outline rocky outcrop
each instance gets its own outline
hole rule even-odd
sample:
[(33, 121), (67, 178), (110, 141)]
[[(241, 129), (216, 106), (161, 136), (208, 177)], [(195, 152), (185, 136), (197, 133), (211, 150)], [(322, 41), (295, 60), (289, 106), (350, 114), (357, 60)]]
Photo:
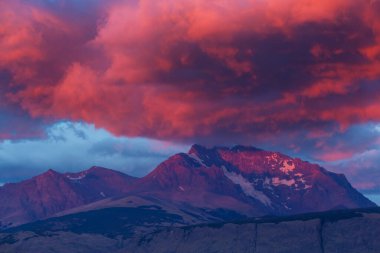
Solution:
[[(31, 225), (25, 226), (0, 234), (0, 252), (9, 253), (49, 252), (60, 253), (104, 253), (112, 252), (121, 253), (194, 253), (305, 253), (380, 253), (380, 208), (376, 209), (335, 211), (278, 218), (257, 218), (240, 222), (207, 224), (193, 226), (179, 227), (168, 226), (152, 232), (141, 231), (132, 235), (125, 232), (133, 225), (125, 228), (122, 223), (122, 217), (113, 225), (99, 223), (102, 227), (87, 224), (92, 221), (88, 215), (82, 214), (82, 218), (86, 221), (81, 229), (81, 216), (75, 215), (69, 218), (58, 218), (54, 224), (50, 221), (44, 221)], [(131, 216), (127, 224), (133, 224), (132, 220), (136, 220), (134, 226), (141, 226), (140, 222)], [(62, 227), (57, 229), (57, 225)]]
[(149, 253), (147, 252), (164, 253), (175, 252), (188, 253), (192, 252), (205, 253), (219, 252), (240, 253), (301, 253), (305, 252), (312, 253), (380, 253), (380, 209), (376, 213), (343, 213), (334, 213), (325, 217), (302, 217), (298, 220), (259, 221), (242, 223), (231, 223), (220, 225), (197, 226), (193, 227), (171, 229), (144, 237), (128, 249), (134, 252)]
[(104, 253), (115, 252), (120, 249), (117, 240), (100, 235), (94, 234), (78, 234), (70, 232), (66, 232), (48, 233), (43, 236), (34, 232), (22, 232), (15, 234), (0, 234), (0, 252), (3, 253)]

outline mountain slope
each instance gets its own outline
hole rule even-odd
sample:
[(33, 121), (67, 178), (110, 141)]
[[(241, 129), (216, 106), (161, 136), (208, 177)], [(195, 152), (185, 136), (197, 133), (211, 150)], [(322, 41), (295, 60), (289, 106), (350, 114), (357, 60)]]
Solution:
[(377, 206), (352, 187), (343, 175), (332, 173), (319, 166), (275, 152), (271, 152), (245, 146), (207, 148), (199, 145), (193, 145), (188, 153), (180, 153), (169, 158), (143, 178), (134, 178), (119, 172), (103, 168), (97, 167), (78, 173), (69, 173), (63, 174), (50, 170), (43, 174), (20, 183), (8, 184), (0, 188), (0, 212), (1, 227), (7, 227), (53, 216), (116, 207), (139, 208), (143, 206), (157, 206), (171, 213), (182, 216), (184, 224), (193, 224), (210, 221), (226, 221), (246, 217), (269, 215), (286, 215), (346, 208), (361, 208)]
[(268, 214), (285, 215), (345, 208), (359, 208), (377, 206), (367, 199), (350, 185), (344, 175), (332, 173), (319, 166), (275, 152), (265, 151), (250, 147), (236, 146), (232, 148), (208, 148), (198, 145), (194, 145), (187, 154), (182, 153), (173, 156), (161, 164), (153, 171), (145, 177), (137, 181), (132, 190), (139, 193), (187, 204), (211, 208), (224, 207), (250, 215), (259, 215)]
[(42, 174), (31, 179), (18, 183), (7, 184), (0, 188), (0, 201), (3, 205), (0, 205), (0, 220), (2, 227), (24, 223), (39, 219), (48, 217), (58, 212), (99, 200), (111, 196), (118, 196), (124, 193), (126, 189), (135, 179), (122, 173), (115, 171), (99, 167), (93, 167), (88, 170), (78, 173), (69, 173), (61, 174), (53, 170), (49, 170)]
[(239, 187), (226, 177), (222, 169), (215, 167), (208, 168), (199, 166), (195, 160), (186, 154), (178, 154), (173, 156), (161, 164), (152, 172), (145, 177), (136, 182), (132, 190), (136, 194), (146, 196), (154, 196), (165, 201), (174, 202), (180, 206), (191, 206), (206, 209), (219, 209), (232, 210), (245, 215), (262, 215), (267, 214), (267, 209), (261, 202), (243, 195)]

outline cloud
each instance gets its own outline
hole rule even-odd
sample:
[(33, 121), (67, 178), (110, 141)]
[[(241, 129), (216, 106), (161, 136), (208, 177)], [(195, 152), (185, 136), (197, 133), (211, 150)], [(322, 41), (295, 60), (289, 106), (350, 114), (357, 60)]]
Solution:
[(380, 159), (380, 148), (378, 145), (377, 148), (370, 149), (361, 153), (356, 154), (349, 158), (332, 163), (326, 164), (326, 167), (332, 170), (346, 174), (348, 178), (353, 184), (356, 188), (365, 193), (371, 195), (378, 195), (380, 191), (380, 185), (376, 179), (380, 177), (380, 170), (378, 166)]
[[(2, 54), (0, 62), (0, 139), (46, 138), (45, 128), (53, 123), (64, 120), (84, 122), (106, 130), (115, 136), (139, 137), (181, 143), (232, 144), (252, 144), (269, 149), (275, 149), (311, 160), (330, 164), (345, 161), (355, 162), (357, 157), (371, 150), (378, 150), (378, 133), (372, 129), (380, 120), (380, 46), (380, 2), (374, 1), (339, 0), (335, 1), (283, 0), (239, 0), (232, 3), (227, 1), (175, 0), (154, 1), (150, 0), (130, 1), (114, 0), (106, 1), (26, 1), (17, 0), (0, 3), (0, 50)], [(86, 148), (94, 157), (135, 156), (125, 143), (119, 143), (117, 139), (109, 138)], [(374, 162), (373, 167), (368, 166), (367, 174), (376, 175)], [(145, 154), (156, 159), (156, 152)], [(362, 189), (370, 180), (364, 179)]]
[(73, 171), (81, 171), (95, 165), (119, 170), (135, 176), (140, 176), (144, 175), (153, 169), (162, 161), (171, 155), (187, 149), (187, 147), (166, 142), (157, 141), (141, 138), (119, 138), (114, 136), (105, 130), (97, 129), (92, 125), (81, 123), (62, 122), (54, 125), (47, 129), (47, 138), (43, 139), (21, 140), (15, 141), (7, 140), (0, 143), (0, 182), (7, 182), (16, 181), (34, 176), (51, 168), (64, 172)]
[(370, 199), (370, 200), (374, 202), (378, 205), (380, 205), (380, 195), (374, 194), (367, 194), (366, 197)]
[[(370, 123), (354, 125), (342, 132), (320, 132), (312, 135), (307, 138), (299, 138), (296, 147), (291, 154), (295, 156), (300, 156), (303, 158), (319, 164), (329, 170), (339, 173), (345, 174), (354, 187), (371, 198), (376, 202), (380, 191), (380, 185), (377, 179), (380, 175), (379, 162), (380, 164), (380, 133), (378, 124)], [(284, 149), (293, 150), (285, 146)]]
[[(194, 141), (198, 140), (253, 141), (263, 135), (275, 132), (281, 134), (302, 130), (311, 131), (334, 124), (343, 130), (351, 125), (380, 120), (378, 101), (380, 92), (376, 85), (380, 76), (379, 56), (380, 22), (375, 12), (380, 8), (377, 2), (359, 1), (319, 1), (315, 3), (306, 0), (268, 1), (239, 0), (233, 4), (217, 1), (143, 1), (110, 1), (105, 5), (93, 0), (85, 4), (55, 1), (47, 5), (40, 1), (3, 3), (4, 21), (1, 46), (7, 53), (2, 67), (11, 74), (13, 86), (8, 87), (8, 98), (35, 117), (56, 120), (65, 119), (85, 121), (107, 129), (117, 135), (140, 136), (170, 140)], [(18, 38), (13, 31), (22, 29), (24, 38)], [(20, 15), (11, 14), (14, 9), (21, 9)], [(67, 11), (58, 11), (61, 4)], [(82, 20), (81, 26), (74, 20)]]
[(31, 118), (29, 114), (23, 110), (18, 106), (14, 104), (7, 103), (6, 96), (6, 91), (10, 76), (8, 74), (0, 72), (0, 140), (7, 139), (37, 138), (44, 137), (45, 131), (45, 126), (48, 122), (42, 119), (35, 119)]

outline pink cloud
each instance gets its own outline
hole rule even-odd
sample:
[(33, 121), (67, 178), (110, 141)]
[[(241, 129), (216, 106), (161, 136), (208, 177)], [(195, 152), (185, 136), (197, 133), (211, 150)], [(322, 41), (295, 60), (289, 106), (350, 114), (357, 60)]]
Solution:
[[(49, 9), (23, 2), (2, 3), (1, 50), (6, 52), (0, 67), (12, 73), (14, 87), (8, 87), (8, 99), (37, 118), (83, 120), (105, 128), (119, 135), (152, 137), (162, 139), (189, 140), (206, 138), (230, 138), (246, 136), (252, 141), (268, 135), (289, 133), (296, 130), (309, 130), (309, 138), (314, 138), (319, 128), (324, 125), (339, 124), (343, 130), (353, 124), (380, 120), (378, 101), (380, 90), (369, 83), (380, 79), (379, 52), (380, 21), (376, 15), (378, 4), (348, 0), (311, 2), (307, 0), (268, 1), (238, 0), (234, 4), (218, 1), (151, 1), (145, 0), (134, 3), (122, 1), (110, 1), (96, 19), (84, 16), (82, 20), (90, 20), (87, 26), (76, 25), (72, 20)], [(328, 138), (321, 130), (318, 138)], [(95, 33), (88, 34), (89, 25)]]

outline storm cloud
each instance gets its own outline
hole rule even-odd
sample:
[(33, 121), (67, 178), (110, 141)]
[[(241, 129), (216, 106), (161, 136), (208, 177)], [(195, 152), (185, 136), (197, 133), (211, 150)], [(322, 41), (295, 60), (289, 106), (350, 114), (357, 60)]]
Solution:
[[(62, 121), (84, 122), (106, 130), (116, 136), (137, 137), (162, 140), (174, 143), (235, 144), (249, 144), (276, 149), (319, 162), (341, 162), (354, 159), (372, 150), (379, 150), (379, 132), (374, 130), (380, 120), (380, 2), (375, 0), (323, 0), (319, 1), (301, 0), (241, 0), (233, 1), (169, 0), (157, 1), (147, 0), (133, 1), (113, 0), (107, 1), (41, 0), (0, 2), (0, 113), (0, 136), (3, 140), (37, 138), (49, 138), (46, 131), (52, 124)], [(106, 154), (111, 151), (103, 148), (113, 144), (105, 142), (100, 146), (95, 146), (90, 150), (98, 154)], [(377, 166), (368, 166), (367, 174), (376, 173)], [(372, 156), (367, 160), (376, 161)]]
[[(2, 38), (1, 47), (4, 52), (0, 67), (11, 76), (6, 97), (36, 118), (82, 120), (105, 128), (118, 135), (137, 136), (186, 141), (202, 138), (213, 140), (227, 139), (254, 140), (267, 133), (305, 130), (312, 131), (325, 127), (341, 131), (353, 124), (380, 120), (378, 79), (380, 75), (379, 55), (380, 21), (376, 14), (380, 7), (377, 1), (275, 1), (176, 1), (108, 1), (106, 5), (93, 0), (81, 5), (68, 1), (56, 1), (45, 4), (41, 1), (2, 3)], [(69, 8), (77, 11), (60, 11), (60, 8)], [(22, 11), (13, 15), (16, 8)]]

